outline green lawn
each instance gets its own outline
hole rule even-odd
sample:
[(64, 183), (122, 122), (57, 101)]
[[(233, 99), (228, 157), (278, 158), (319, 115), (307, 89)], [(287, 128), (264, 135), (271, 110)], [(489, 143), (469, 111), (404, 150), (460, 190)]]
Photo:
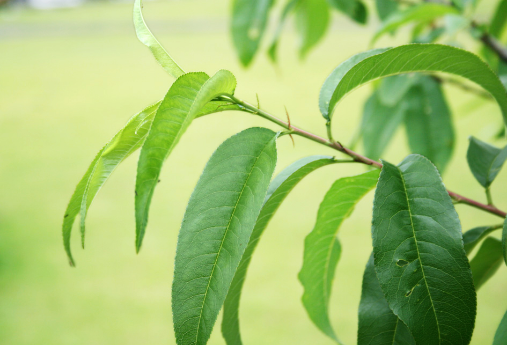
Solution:
[[(67, 201), (95, 153), (134, 113), (162, 97), (172, 82), (136, 38), (131, 22), (131, 4), (94, 4), (80, 8), (40, 12), (24, 10), (0, 11), (0, 343), (17, 345), (174, 344), (171, 317), (170, 289), (177, 234), (188, 198), (208, 158), (221, 141), (242, 129), (253, 126), (273, 126), (256, 117), (237, 113), (223, 113), (196, 120), (166, 163), (152, 205), (145, 243), (139, 255), (134, 254), (134, 183), (137, 154), (124, 163), (99, 194), (88, 214), (86, 250), (80, 250), (77, 230), (72, 239), (77, 268), (70, 268), (64, 255), (60, 229)], [(230, 69), (238, 78), (237, 96), (253, 102), (258, 92), (262, 107), (283, 116), (286, 104), (294, 124), (324, 135), (324, 123), (317, 108), (318, 89), (332, 68), (348, 57), (367, 48), (375, 23), (363, 29), (340, 17), (323, 43), (303, 63), (296, 58), (296, 38), (289, 29), (282, 38), (279, 67), (272, 66), (262, 52), (248, 71), (239, 67), (227, 31), (229, 1), (190, 0), (145, 3), (146, 17), (154, 32), (185, 70), (213, 73), (222, 68)], [(246, 283), (241, 312), (243, 336), (247, 344), (333, 344), (310, 323), (301, 304), (302, 289), (296, 277), (301, 266), (304, 236), (312, 229), (318, 205), (329, 185), (338, 177), (364, 172), (364, 168), (334, 165), (312, 174), (293, 191), (271, 222), (253, 260)], [(336, 275), (331, 304), (333, 325), (346, 345), (355, 343), (362, 272), (371, 250), (370, 225), (372, 194), (368, 195), (340, 231), (343, 251)], [(478, 199), (484, 198), (464, 161), (468, 134), (488, 141), (502, 120), (497, 105), (488, 102), (473, 110), (471, 105), (480, 102), (469, 94), (448, 86), (445, 91), (456, 100), (452, 105), (458, 133), (458, 147), (443, 180), (450, 189)], [(507, 271), (504, 267), (478, 294), (479, 310), (473, 344), (489, 344), (506, 307)], [(339, 105), (334, 124), (335, 136), (346, 143), (351, 139), (370, 89), (369, 85), (352, 93)], [(310, 154), (335, 153), (298, 137), (294, 148), (287, 136), (279, 141), (279, 171), (293, 161)], [(464, 230), (477, 225), (497, 223), (501, 220), (463, 206), (458, 206)], [(399, 132), (384, 158), (397, 163), (407, 154), (404, 134)], [(500, 173), (494, 193), (500, 207), (506, 210), (507, 171)], [(209, 344), (223, 344), (218, 326)], [(393, 45), (392, 38), (386, 37), (378, 45)]]

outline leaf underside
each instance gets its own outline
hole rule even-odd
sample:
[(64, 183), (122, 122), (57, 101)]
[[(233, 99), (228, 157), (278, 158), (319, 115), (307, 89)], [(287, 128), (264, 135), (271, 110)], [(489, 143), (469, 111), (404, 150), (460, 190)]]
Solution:
[(397, 166), (384, 162), (375, 194), (373, 211), (372, 232), (376, 273), (390, 308), (409, 328), (417, 344), (428, 345), (442, 344), (463, 345), (469, 343), (474, 326), (476, 311), (476, 296), (469, 264), (463, 246), (461, 229), (457, 213), (436, 169), (430, 161), (419, 155), (410, 155)]
[(470, 141), (467, 153), (467, 160), (470, 168), (475, 178), (483, 187), (488, 188), (496, 177), (501, 169), (507, 158), (507, 146), (502, 149), (492, 146), (473, 137), (470, 137)]
[(178, 345), (190, 345), (205, 344), (209, 337), (241, 258), (247, 245), (266, 194), (276, 163), (276, 132), (263, 128), (250, 128), (228, 139), (217, 149), (208, 162), (190, 198), (178, 237), (172, 293), (172, 304), (174, 328)]

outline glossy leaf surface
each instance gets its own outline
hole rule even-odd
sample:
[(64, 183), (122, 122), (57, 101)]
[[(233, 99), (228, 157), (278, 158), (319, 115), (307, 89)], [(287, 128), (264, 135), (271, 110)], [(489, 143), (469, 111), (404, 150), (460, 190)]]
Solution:
[(414, 22), (428, 22), (447, 14), (456, 14), (460, 12), (453, 7), (436, 3), (426, 2), (417, 5), (409, 7), (405, 10), (396, 13), (390, 16), (372, 38), (372, 42), (374, 42), (383, 35), (387, 33), (392, 32), (405, 25)]
[(305, 239), (305, 246), (303, 260), (303, 266), (298, 276), (304, 288), (304, 293), (302, 299), (303, 304), (310, 318), (321, 331), (332, 339), (338, 340), (330, 323), (328, 309), (334, 272), (340, 256), (340, 245), (336, 235), (343, 221), (351, 215), (355, 206), (364, 195), (375, 187), (379, 174), (378, 169), (360, 175), (338, 179), (329, 189), (319, 207), (316, 224), (311, 232)]
[(175, 78), (179, 77), (185, 73), (181, 68), (171, 57), (150, 31), (145, 22), (142, 13), (142, 5), (141, 0), (135, 0), (134, 7), (134, 24), (137, 36), (140, 41), (149, 48), (156, 60), (164, 69), (167, 73)]
[(238, 345), (242, 344), (239, 323), (239, 307), (242, 289), (246, 276), (249, 265), (256, 247), (263, 233), (269, 222), (283, 201), (294, 187), (306, 176), (310, 173), (321, 167), (336, 163), (338, 163), (333, 157), (327, 156), (311, 156), (299, 160), (287, 167), (274, 178), (269, 187), (263, 206), (261, 210), (244, 254), (241, 260), (224, 303), (224, 311), (222, 325), (222, 333), (228, 345)]
[(149, 209), (154, 190), (158, 182), (158, 178), (164, 161), (174, 148), (192, 121), (205, 105), (219, 95), (228, 94), (233, 94), (236, 86), (236, 80), (230, 71), (220, 70), (211, 79), (204, 73), (188, 73), (177, 79), (172, 85), (158, 109), (149, 133), (142, 148), (138, 164), (136, 183), (136, 196), (135, 200), (136, 212), (136, 250), (140, 250), (148, 219)]
[(507, 158), (507, 146), (502, 149), (492, 146), (471, 136), (467, 153), (467, 161), (472, 172), (477, 181), (485, 188), (489, 187), (500, 171)]
[(374, 266), (373, 253), (367, 264), (363, 277), (361, 299), (359, 307), (358, 345), (415, 345), (415, 342), (407, 327), (392, 311), (389, 307), (387, 300), (385, 298), (375, 272)]
[(146, 108), (142, 111), (131, 118), (128, 122), (99, 152), (78, 184), (74, 193), (72, 196), (65, 213), (62, 230), (63, 234), (64, 245), (70, 264), (74, 266), (74, 261), (71, 253), (70, 242), (70, 238), (73, 224), (76, 217), (80, 212), (81, 222), (81, 232), (83, 247), (84, 245), (85, 223), (87, 211), (95, 196), (114, 170), (121, 162), (142, 145), (150, 128), (152, 121), (160, 103), (159, 102)]
[(245, 66), (249, 65), (258, 49), (266, 27), (269, 11), (272, 4), (272, 0), (258, 0), (254, 1), (246, 0), (234, 0), (232, 7), (231, 31), (234, 45), (239, 55), (241, 63)]
[(372, 232), (376, 273), (382, 289), (391, 309), (409, 328), (417, 344), (426, 345), (444, 344), (463, 345), (470, 342), (476, 314), (476, 296), (469, 264), (463, 246), (460, 222), (451, 200), (434, 165), (427, 159), (419, 155), (409, 155), (397, 166), (384, 162), (375, 194), (373, 211)]
[(475, 287), (477, 291), (499, 268), (503, 261), (502, 245), (501, 241), (493, 237), (487, 237), (482, 244), (477, 253), (471, 261), (470, 263)]
[(172, 304), (174, 328), (178, 345), (194, 345), (206, 343), (226, 296), (239, 263), (247, 245), (264, 200), (276, 163), (276, 132), (262, 128), (250, 128), (228, 139), (220, 145), (208, 162), (193, 192), (187, 207), (178, 238), (172, 294)]
[(324, 117), (330, 119), (337, 102), (353, 89), (369, 81), (383, 77), (398, 74), (413, 72), (444, 72), (457, 75), (473, 81), (491, 93), (498, 103), (504, 117), (504, 122), (507, 122), (507, 96), (506, 91), (501, 82), (488, 65), (477, 56), (467, 51), (454, 47), (436, 44), (409, 44), (385, 50), (374, 50), (354, 56), (337, 67), (328, 78), (321, 89), (319, 107)]
[(296, 15), (296, 30), (300, 37), (300, 57), (303, 58), (306, 56), (310, 49), (314, 47), (323, 37), (328, 27), (329, 21), (329, 8), (326, 0), (300, 0), (297, 4), (295, 9)]

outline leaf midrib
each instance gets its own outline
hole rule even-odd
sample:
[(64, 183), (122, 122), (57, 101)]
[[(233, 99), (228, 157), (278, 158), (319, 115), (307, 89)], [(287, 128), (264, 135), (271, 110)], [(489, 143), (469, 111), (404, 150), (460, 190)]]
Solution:
[(403, 187), (408, 209), (410, 219), (410, 223), (414, 237), (418, 260), (420, 264), (424, 282), (427, 289), (428, 294), (435, 317), (438, 333), (439, 343), (441, 343), (441, 339), (440, 326), (433, 301), (429, 288), (428, 284), (424, 270), (424, 266), (421, 259), (418, 245), (418, 241), (416, 235), (412, 215), (410, 203), (408, 196), (408, 192), (403, 174), (400, 168), (396, 167), (400, 174), (401, 182), (402, 180)]
[(241, 199), (246, 186), (247, 186), (250, 178), (253, 171), (256, 166), (258, 160), (268, 146), (272, 140), (269, 140), (254, 161), (243, 186), (238, 197), (232, 213), (227, 225), (218, 251), (213, 266), (204, 295), (203, 301), (201, 306), (198, 324), (196, 330), (195, 344), (197, 344), (200, 328), (200, 324), (202, 319), (202, 315), (204, 308), (205, 303), (215, 268), (217, 267), (217, 262), (224, 244), (225, 239), (230, 228), (231, 223), (237, 210), (238, 204)]

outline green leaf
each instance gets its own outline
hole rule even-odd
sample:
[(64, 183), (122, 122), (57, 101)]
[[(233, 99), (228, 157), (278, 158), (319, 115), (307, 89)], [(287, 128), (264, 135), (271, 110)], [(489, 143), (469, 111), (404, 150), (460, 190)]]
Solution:
[(94, 198), (100, 189), (114, 170), (121, 162), (142, 145), (149, 130), (156, 111), (161, 102), (156, 102), (131, 118), (127, 123), (99, 152), (78, 184), (65, 212), (62, 229), (64, 245), (70, 264), (74, 267), (74, 261), (71, 253), (70, 240), (72, 228), (76, 216), (80, 213), (81, 221), (81, 230), (82, 244), (84, 247), (85, 222), (87, 211)]
[(140, 41), (149, 48), (156, 60), (164, 69), (167, 73), (175, 78), (179, 77), (185, 73), (175, 61), (171, 57), (153, 35), (145, 23), (142, 13), (142, 7), (141, 0), (135, 0), (134, 7), (134, 24), (137, 36)]
[(499, 104), (506, 123), (507, 123), (507, 96), (506, 91), (499, 79), (489, 67), (477, 56), (467, 51), (454, 47), (436, 44), (410, 44), (388, 49), (371, 51), (354, 56), (337, 67), (328, 78), (321, 89), (319, 104), (320, 109), (325, 119), (330, 120), (334, 109), (337, 102), (353, 89), (369, 81), (387, 76), (412, 72), (444, 72), (457, 75), (473, 81), (491, 93)]
[(328, 0), (331, 5), (348, 16), (353, 20), (361, 24), (365, 24), (367, 21), (367, 9), (365, 5), (361, 1), (355, 0)]
[(263, 128), (250, 128), (226, 140), (213, 154), (206, 166), (189, 201), (178, 238), (172, 294), (172, 304), (174, 327), (178, 345), (189, 345), (206, 344), (252, 232), (263, 203), (276, 163), (276, 132)]
[(376, 273), (390, 308), (409, 328), (417, 344), (424, 345), (448, 344), (453, 345), (464, 345), (470, 342), (476, 315), (476, 298), (469, 263), (463, 248), (461, 228), (457, 213), (436, 169), (430, 161), (419, 155), (409, 155), (397, 166), (384, 162), (375, 194), (373, 209), (372, 232)]
[(231, 31), (234, 45), (239, 55), (241, 63), (245, 66), (249, 65), (258, 49), (266, 27), (269, 11), (274, 0), (258, 0), (254, 1), (246, 0), (234, 0), (232, 10)]
[(378, 89), (378, 97), (380, 102), (387, 106), (393, 107), (399, 103), (403, 98), (414, 83), (420, 79), (413, 75), (403, 74), (401, 75), (396, 75), (384, 78), (381, 83)]
[(493, 345), (504, 345), (507, 341), (507, 312), (506, 312), (503, 317), (498, 327), (494, 338)]
[(481, 227), (477, 227), (467, 231), (463, 235), (464, 248), (467, 255), (471, 253), (472, 251), (480, 241), (490, 233), (495, 230), (499, 228), (498, 226), (483, 226)]
[(380, 101), (379, 90), (372, 94), (365, 104), (361, 126), (361, 131), (365, 153), (365, 155), (371, 159), (376, 160), (381, 156), (397, 129), (399, 125), (404, 119), (407, 106), (407, 102), (401, 102), (392, 106), (385, 105)]
[(295, 8), (296, 14), (296, 29), (300, 37), (300, 57), (304, 58), (312, 47), (313, 48), (324, 35), (328, 27), (329, 21), (329, 8), (326, 0), (300, 0)]
[(504, 222), (502, 232), (502, 246), (504, 258), (505, 263), (507, 264), (507, 217), (506, 220)]
[(137, 171), (135, 204), (136, 208), (136, 251), (140, 250), (148, 219), (148, 213), (154, 190), (158, 182), (158, 178), (164, 161), (174, 148), (194, 118), (208, 102), (221, 95), (228, 94), (233, 94), (237, 83), (231, 72), (222, 69), (210, 78), (204, 73), (188, 73), (177, 79), (171, 87), (157, 110), (151, 129), (141, 150)]
[(319, 329), (325, 334), (336, 341), (339, 342), (331, 326), (328, 313), (328, 308), (334, 272), (340, 256), (341, 249), (336, 234), (343, 221), (351, 215), (357, 202), (369, 191), (375, 187), (379, 174), (378, 169), (360, 175), (338, 179), (329, 189), (320, 205), (315, 226), (311, 233), (305, 239), (305, 247), (303, 261), (303, 266), (298, 276), (304, 288), (304, 293), (302, 299), (303, 304), (310, 318)]
[(385, 298), (375, 272), (374, 266), (373, 253), (366, 266), (363, 278), (361, 299), (359, 307), (358, 345), (415, 345), (415, 341), (407, 327), (391, 310)]
[(490, 278), (491, 278), (500, 266), (503, 260), (502, 247), (501, 241), (493, 237), (487, 237), (482, 244), (477, 253), (471, 261), (470, 265), (472, 272), (475, 289), (477, 290)]
[(497, 176), (507, 158), (507, 146), (502, 149), (492, 146), (473, 137), (469, 137), (470, 142), (467, 153), (467, 159), (469, 167), (477, 181), (484, 187), (488, 188)]
[(418, 83), (412, 87), (405, 98), (409, 104), (406, 112), (405, 123), (409, 145), (412, 153), (420, 154), (431, 160), (437, 167), (441, 173), (444, 171), (452, 155), (455, 139), (451, 115), (450, 111), (445, 99), (439, 83), (429, 76), (421, 76)]
[(283, 201), (294, 187), (308, 174), (321, 167), (339, 162), (332, 157), (326, 156), (310, 156), (297, 161), (286, 168), (274, 178), (270, 185), (262, 208), (249, 241), (230, 287), (227, 297), (224, 303), (224, 311), (222, 325), (222, 333), (227, 344), (242, 345), (239, 324), (239, 307), (242, 289), (250, 262), (255, 249), (263, 233), (269, 222)]
[(271, 44), (268, 50), (268, 55), (272, 62), (275, 63), (277, 59), (277, 50), (280, 37), (283, 28), (287, 19), (287, 17), (294, 9), (299, 0), (289, 0), (284, 7), (281, 14), (274, 36)]
[(394, 0), (376, 0), (375, 2), (378, 15), (382, 22), (383, 21), (384, 21), (390, 17), (394, 13), (398, 11), (398, 2)]
[(409, 7), (405, 10), (397, 12), (390, 16), (372, 38), (372, 44), (384, 34), (395, 31), (399, 28), (412, 22), (429, 22), (435, 20), (435, 19), (447, 14), (458, 14), (459, 12), (456, 8), (446, 5), (436, 3), (427, 2)]
[(504, 30), (507, 23), (507, 0), (500, 0), (492, 18), (490, 24), (488, 32), (493, 36), (497, 38), (500, 38)]

